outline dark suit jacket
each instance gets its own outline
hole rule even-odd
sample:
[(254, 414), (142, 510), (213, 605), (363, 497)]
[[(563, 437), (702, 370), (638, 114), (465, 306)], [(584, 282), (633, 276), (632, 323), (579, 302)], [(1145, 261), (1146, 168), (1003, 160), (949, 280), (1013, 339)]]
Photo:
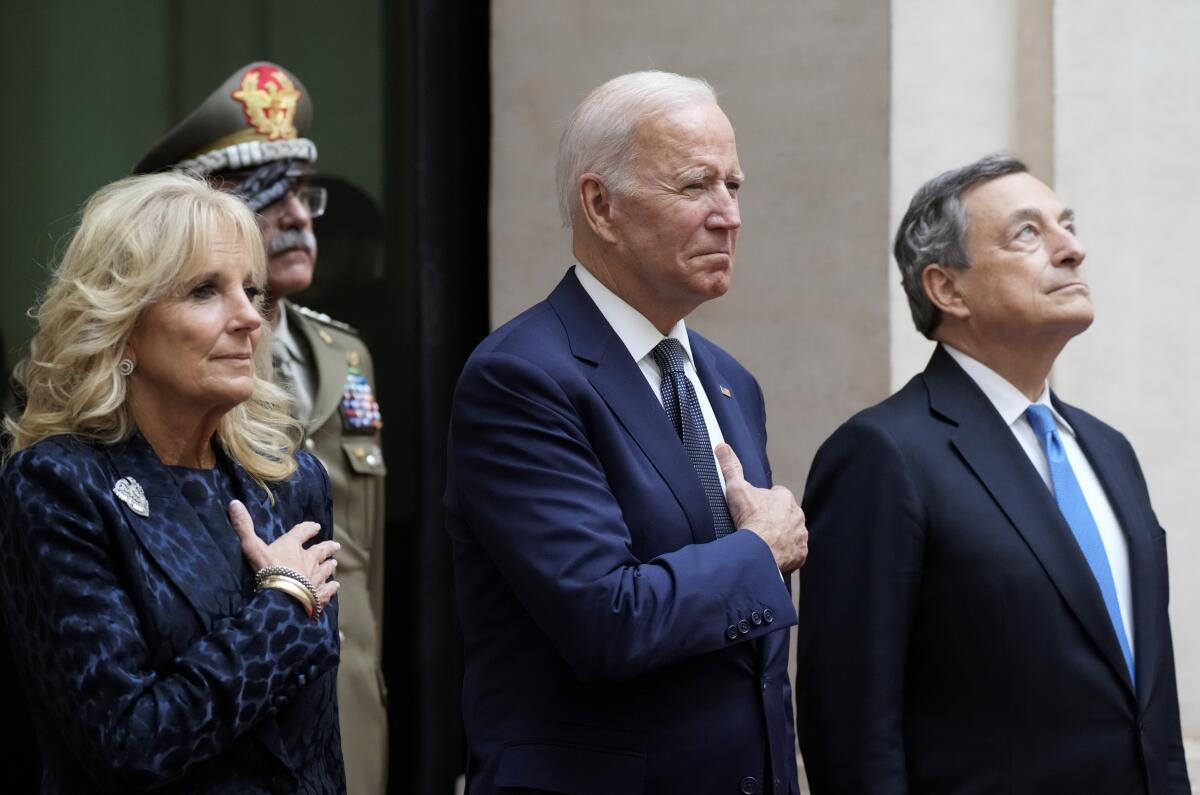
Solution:
[[(589, 795), (761, 792), (768, 776), (777, 794), (797, 792), (785, 629), (796, 621), (791, 599), (766, 543), (746, 529), (717, 540), (704, 492), (676, 434), (638, 366), (571, 272), (550, 297), (494, 332), (472, 355), (459, 381), (452, 412), (446, 503), (466, 655), (464, 710), (469, 746), (469, 793), (536, 791)], [(722, 350), (692, 332), (690, 338), (698, 372), (726, 440), (739, 455), (750, 483), (770, 485), (762, 394), (754, 378)]]
[(803, 571), (797, 702), (801, 746), (813, 793), (987, 793), (1123, 795), (1190, 792), (1183, 757), (1168, 614), (1166, 542), (1133, 450), (1121, 434), (1091, 416), (1053, 398), (1095, 470), (1127, 537), (1131, 572), (1137, 685), (1132, 685), (1094, 577), (1044, 482), (987, 397), (940, 346), (925, 371), (888, 400), (853, 417), (819, 449), (803, 498), (811, 535), (809, 559)]
[[(272, 590), (253, 594), (243, 572), (234, 572), (167, 469), (139, 434), (126, 443), (95, 446), (63, 435), (43, 440), (9, 459), (0, 478), (0, 592), (10, 624), (15, 660), (31, 702), (44, 760), (43, 793), (123, 792), (250, 793), (281, 792), (332, 793), (344, 791), (335, 694), (337, 658), (336, 599), (318, 622), (309, 619), (290, 596)], [(320, 521), (326, 539), (331, 526), (328, 482), (318, 462), (301, 452), (298, 473), (275, 489), (275, 505), (244, 471), (233, 465), (232, 495), (246, 504), (261, 538), (269, 542), (304, 519)], [(116, 480), (133, 476), (147, 495), (150, 515), (142, 518), (112, 492)]]

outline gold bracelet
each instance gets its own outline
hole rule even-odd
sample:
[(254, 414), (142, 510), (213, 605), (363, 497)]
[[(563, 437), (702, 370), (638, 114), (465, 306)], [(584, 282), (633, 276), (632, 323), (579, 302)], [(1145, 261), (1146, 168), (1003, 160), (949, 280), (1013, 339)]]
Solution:
[(284, 575), (272, 575), (263, 579), (258, 590), (269, 588), (281, 591), (291, 596), (300, 602), (304, 607), (308, 616), (313, 619), (314, 614), (319, 615), (319, 606), (309, 590), (296, 580)]

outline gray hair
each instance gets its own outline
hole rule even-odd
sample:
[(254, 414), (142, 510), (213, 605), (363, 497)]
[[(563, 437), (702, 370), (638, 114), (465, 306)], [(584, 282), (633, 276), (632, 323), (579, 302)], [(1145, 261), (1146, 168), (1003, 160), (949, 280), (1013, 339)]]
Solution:
[(969, 264), (966, 250), (967, 218), (961, 195), (973, 186), (1010, 174), (1028, 172), (1026, 164), (1006, 154), (992, 154), (964, 167), (942, 173), (922, 185), (915, 194), (898, 228), (894, 245), (894, 255), (900, 270), (902, 285), (906, 293), (914, 323), (918, 331), (931, 339), (941, 320), (941, 312), (932, 303), (922, 287), (922, 273), (932, 263), (965, 271)]
[(632, 167), (638, 156), (632, 141), (640, 124), (682, 106), (703, 102), (716, 103), (716, 95), (711, 85), (702, 79), (659, 71), (641, 71), (616, 77), (592, 90), (575, 109), (567, 120), (559, 145), (556, 166), (559, 207), (564, 226), (572, 227), (581, 210), (577, 193), (578, 179), (588, 171), (597, 174), (609, 190), (626, 195), (633, 189)]

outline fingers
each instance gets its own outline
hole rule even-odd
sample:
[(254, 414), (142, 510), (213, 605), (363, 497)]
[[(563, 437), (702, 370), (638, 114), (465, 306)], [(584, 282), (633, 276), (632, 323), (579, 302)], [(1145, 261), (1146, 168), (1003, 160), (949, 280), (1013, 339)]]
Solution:
[(722, 443), (715, 447), (715, 453), (727, 486), (732, 482), (743, 480), (743, 469), (737, 456), (728, 444)]
[(228, 515), (231, 523), (238, 536), (243, 539), (254, 534), (253, 527), (253, 521), (244, 505), (239, 500), (232, 500), (228, 506)]
[(315, 576), (311, 579), (316, 583), (324, 583), (329, 580), (335, 573), (337, 566), (337, 559), (330, 558), (318, 566), (315, 571)]
[(332, 558), (339, 551), (341, 547), (340, 543), (331, 540), (315, 545), (308, 549), (308, 553), (313, 556), (316, 561), (321, 562)]
[(333, 599), (340, 587), (340, 583), (336, 581), (330, 580), (317, 587), (318, 597), (321, 604), (326, 606)]
[(237, 500), (229, 502), (228, 515), (232, 526), (238, 536), (245, 551), (266, 546), (255, 533), (252, 519), (244, 504)]
[(292, 528), (286, 535), (302, 545), (317, 535), (321, 528), (320, 524), (313, 522), (301, 522)]

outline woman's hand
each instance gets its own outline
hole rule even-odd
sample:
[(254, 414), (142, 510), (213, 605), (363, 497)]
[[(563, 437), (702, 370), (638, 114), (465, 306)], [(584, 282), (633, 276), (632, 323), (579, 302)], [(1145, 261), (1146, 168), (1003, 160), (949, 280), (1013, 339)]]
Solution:
[(304, 545), (320, 531), (320, 525), (313, 522), (302, 522), (268, 545), (255, 534), (253, 521), (244, 505), (238, 499), (229, 503), (229, 519), (240, 539), (243, 552), (253, 569), (257, 571), (269, 566), (284, 566), (295, 570), (306, 576), (316, 589), (322, 608), (329, 603), (339, 589), (339, 582), (330, 579), (336, 570), (337, 562), (334, 556), (341, 546), (335, 541), (322, 542), (306, 549)]

